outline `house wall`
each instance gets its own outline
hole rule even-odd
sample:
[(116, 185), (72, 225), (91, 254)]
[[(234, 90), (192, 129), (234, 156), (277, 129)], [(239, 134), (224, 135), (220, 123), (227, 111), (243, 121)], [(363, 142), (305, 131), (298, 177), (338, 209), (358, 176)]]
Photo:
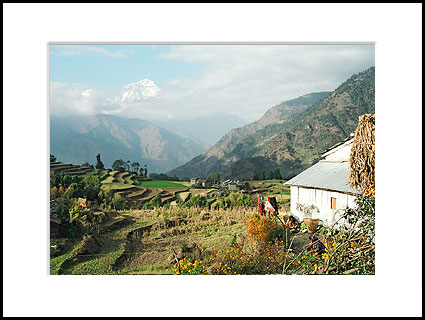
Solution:
[[(340, 218), (343, 211), (346, 207), (355, 208), (355, 203), (354, 201), (356, 197), (348, 194), (332, 191), (291, 186), (290, 188), (291, 194), (291, 215), (295, 216), (301, 223), (304, 217), (305, 218), (304, 214), (296, 209), (297, 203), (303, 204), (307, 206), (314, 204), (320, 210), (318, 215), (314, 214), (311, 218), (319, 218), (322, 225), (330, 226)], [(336, 198), (336, 209), (331, 209), (331, 197)], [(343, 224), (342, 220), (337, 224), (337, 228)]]

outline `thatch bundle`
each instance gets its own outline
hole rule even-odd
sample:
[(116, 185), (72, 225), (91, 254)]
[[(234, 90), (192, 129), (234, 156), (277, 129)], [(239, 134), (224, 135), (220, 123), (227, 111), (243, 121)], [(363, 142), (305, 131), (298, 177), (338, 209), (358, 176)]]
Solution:
[(359, 122), (355, 131), (353, 145), (351, 151), (349, 162), (350, 167), (349, 182), (350, 187), (363, 192), (367, 189), (374, 189), (375, 181), (375, 114), (366, 114), (359, 117)]

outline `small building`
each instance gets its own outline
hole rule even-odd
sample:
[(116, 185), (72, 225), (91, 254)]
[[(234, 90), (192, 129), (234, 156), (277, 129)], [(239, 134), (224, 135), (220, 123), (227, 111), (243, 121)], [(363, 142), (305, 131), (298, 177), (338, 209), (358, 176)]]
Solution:
[(228, 185), (229, 191), (238, 191), (239, 189), (238, 185), (235, 183), (231, 183)]
[(200, 179), (198, 178), (191, 178), (190, 181), (191, 184), (193, 185), (198, 183)]
[[(312, 218), (319, 218), (322, 225), (330, 226), (334, 224), (340, 217), (346, 207), (354, 207), (356, 197), (360, 192), (351, 188), (348, 184), (350, 171), (349, 160), (351, 148), (353, 144), (353, 135), (349, 137), (326, 151), (322, 155), (322, 159), (312, 166), (283, 184), (290, 186), (291, 196), (291, 214), (301, 222), (306, 216), (302, 212), (297, 209), (297, 203), (308, 207), (313, 205), (318, 208), (318, 213), (313, 214)], [(337, 224), (337, 228), (343, 224), (342, 220)]]
[(210, 180), (202, 180), (201, 182), (201, 186), (204, 188), (209, 188), (212, 184)]
[(224, 181), (223, 180), (222, 185), (223, 187), (228, 186), (228, 185), (231, 181), (232, 180), (228, 179)]

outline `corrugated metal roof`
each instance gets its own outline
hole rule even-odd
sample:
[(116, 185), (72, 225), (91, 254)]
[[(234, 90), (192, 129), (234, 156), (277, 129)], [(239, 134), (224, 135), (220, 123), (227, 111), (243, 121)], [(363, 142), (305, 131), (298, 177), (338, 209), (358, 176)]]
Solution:
[(320, 161), (285, 183), (283, 184), (288, 185), (315, 188), (325, 189), (342, 192), (358, 194), (360, 193), (348, 186), (349, 168), (348, 162), (340, 162)]
[(354, 139), (354, 133), (350, 133), (350, 135), (341, 141), (332, 146), (326, 150), (322, 152), (321, 157), (324, 157), (324, 155), (333, 149), (334, 149), (344, 144), (348, 141)]

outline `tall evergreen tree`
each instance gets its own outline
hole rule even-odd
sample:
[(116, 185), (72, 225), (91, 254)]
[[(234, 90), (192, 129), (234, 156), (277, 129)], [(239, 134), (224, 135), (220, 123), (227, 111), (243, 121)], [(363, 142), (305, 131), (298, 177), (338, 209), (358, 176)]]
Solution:
[(96, 157), (97, 162), (95, 167), (97, 168), (95, 169), (104, 169), (104, 165), (102, 161), (101, 160), (100, 155), (99, 153)]

